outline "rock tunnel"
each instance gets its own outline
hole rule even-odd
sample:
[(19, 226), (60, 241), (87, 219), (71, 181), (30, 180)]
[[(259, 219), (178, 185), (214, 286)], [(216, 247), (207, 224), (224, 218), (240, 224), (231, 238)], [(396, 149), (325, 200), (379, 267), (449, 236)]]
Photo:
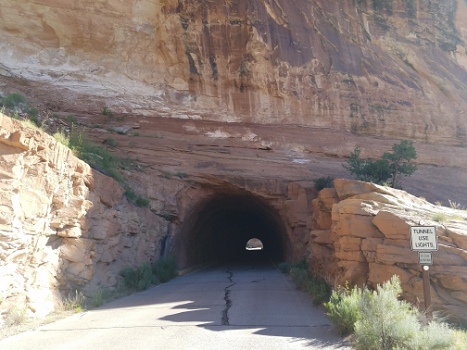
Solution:
[[(256, 260), (265, 260), (282, 261), (290, 257), (291, 248), (285, 226), (277, 210), (261, 198), (248, 193), (242, 194), (221, 194), (215, 195), (196, 204), (188, 214), (176, 233), (173, 243), (174, 252), (180, 267), (185, 268), (208, 262), (238, 262)], [(246, 250), (246, 243), (252, 238), (258, 238), (263, 245), (262, 251), (250, 251)]]

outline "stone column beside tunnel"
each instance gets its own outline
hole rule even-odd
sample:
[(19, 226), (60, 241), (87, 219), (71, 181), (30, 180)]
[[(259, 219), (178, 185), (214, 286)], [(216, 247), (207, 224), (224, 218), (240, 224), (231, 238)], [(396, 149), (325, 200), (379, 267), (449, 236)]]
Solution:
[[(310, 268), (334, 286), (343, 285), (347, 282), (351, 285), (368, 286), (373, 288), (389, 279), (394, 275), (398, 275), (401, 281), (404, 298), (412, 303), (423, 305), (423, 289), (418, 253), (410, 250), (409, 226), (422, 224), (436, 226), (438, 238), (439, 250), (433, 253), (434, 264), (430, 269), (433, 307), (458, 320), (463, 320), (467, 312), (467, 297), (465, 293), (467, 289), (467, 212), (434, 205), (402, 191), (363, 182), (347, 180), (335, 180), (333, 189), (323, 189), (313, 202), (312, 227), (310, 234)], [(432, 220), (433, 215), (443, 211), (448, 218), (446, 222), (440, 223)]]

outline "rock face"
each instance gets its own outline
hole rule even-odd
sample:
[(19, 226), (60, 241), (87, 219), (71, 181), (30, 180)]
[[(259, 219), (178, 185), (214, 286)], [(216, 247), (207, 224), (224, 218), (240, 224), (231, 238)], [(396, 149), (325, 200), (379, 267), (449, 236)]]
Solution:
[[(318, 193), (309, 179), (324, 171), (335, 174), (343, 169), (324, 159), (311, 161), (303, 154), (285, 149), (272, 150), (266, 134), (237, 127), (228, 130), (233, 136), (202, 144), (199, 139), (211, 133), (224, 135), (227, 129), (210, 124), (189, 122), (175, 127), (188, 130), (182, 137), (168, 119), (163, 129), (159, 122), (156, 135), (149, 125), (140, 129), (145, 147), (128, 147), (144, 166), (144, 171), (126, 172), (125, 177), (134, 189), (149, 199), (149, 209), (137, 208), (127, 201), (119, 184), (74, 157), (71, 151), (43, 132), (26, 127), (18, 121), (0, 115), (0, 305), (2, 314), (14, 305), (27, 306), (35, 315), (43, 315), (53, 310), (60, 298), (75, 290), (82, 290), (89, 298), (100, 289), (115, 288), (121, 282), (118, 273), (125, 267), (156, 259), (164, 252), (177, 256), (181, 269), (202, 261), (212, 247), (218, 251), (223, 242), (237, 244), (234, 236), (222, 237), (239, 218), (247, 218), (267, 227), (267, 232), (255, 231), (240, 244), (243, 252), (248, 238), (260, 238), (267, 250), (271, 241), (278, 256), (287, 259), (298, 259), (309, 256), (310, 267), (333, 285), (346, 283), (376, 285), (396, 274), (402, 279), (405, 297), (412, 302), (421, 299), (421, 282), (417, 254), (409, 249), (409, 225), (424, 223), (437, 226), (439, 251), (434, 253), (434, 265), (431, 271), (434, 304), (452, 314), (462, 316), (467, 307), (465, 298), (467, 258), (467, 212), (439, 207), (401, 191), (351, 180), (335, 180), (335, 189), (324, 189)], [(113, 134), (121, 144), (135, 142), (132, 135)], [(448, 220), (443, 224), (432, 221), (433, 215), (444, 212)], [(93, 130), (101, 140), (108, 137), (108, 132)], [(248, 150), (243, 139), (246, 134), (253, 140)], [(269, 241), (271, 231), (276, 234), (275, 240)], [(239, 212), (238, 216), (229, 216), (229, 212)], [(243, 143), (235, 143), (238, 137)]]
[[(335, 189), (323, 189), (313, 203), (313, 228), (311, 232), (310, 249), (311, 253), (310, 262), (311, 268), (335, 285), (344, 285), (347, 280), (350, 284), (367, 285), (373, 287), (390, 279), (394, 274), (399, 276), (402, 284), (404, 298), (414, 303), (423, 302), (423, 288), (417, 252), (411, 251), (409, 228), (416, 225), (436, 226), (439, 250), (433, 253), (434, 265), (430, 268), (433, 305), (435, 309), (447, 311), (448, 314), (464, 320), (467, 310), (467, 303), (465, 292), (467, 285), (467, 213), (463, 210), (458, 210), (433, 205), (423, 200), (401, 191), (363, 182), (344, 180), (335, 180)], [(444, 219), (442, 222), (435, 221), (436, 215)]]
[(149, 210), (135, 207), (127, 201), (123, 195), (124, 190), (117, 182), (91, 169), (88, 165), (74, 157), (70, 150), (43, 132), (25, 127), (19, 122), (0, 114), (0, 309), (2, 314), (14, 305), (27, 306), (28, 310), (41, 317), (55, 308), (63, 296), (80, 289), (89, 297), (99, 290), (115, 287), (119, 280), (118, 272), (127, 266), (132, 266), (158, 258), (160, 253), (160, 241), (167, 233), (167, 221), (153, 214)]
[(271, 124), (298, 124), (381, 137), (411, 138), (428, 142), (462, 145), (467, 141), (465, 114), (467, 90), (467, 58), (465, 47), (467, 36), (467, 3), (462, 0), (381, 0), (377, 1), (279, 0), (200, 1), (180, 0), (99, 1), (3, 0), (0, 6), (0, 73), (7, 90), (18, 89), (54, 110), (60, 108), (71, 111), (100, 111), (104, 105), (121, 112), (176, 118)]

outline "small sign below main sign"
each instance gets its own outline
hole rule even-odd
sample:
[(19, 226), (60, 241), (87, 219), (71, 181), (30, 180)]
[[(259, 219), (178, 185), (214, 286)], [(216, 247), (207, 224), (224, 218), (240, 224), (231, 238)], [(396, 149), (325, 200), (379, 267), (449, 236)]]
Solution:
[(431, 265), (433, 264), (432, 253), (430, 252), (418, 252), (419, 262), (420, 265)]
[(411, 250), (416, 251), (438, 251), (437, 243), (436, 226), (412, 226), (410, 228)]

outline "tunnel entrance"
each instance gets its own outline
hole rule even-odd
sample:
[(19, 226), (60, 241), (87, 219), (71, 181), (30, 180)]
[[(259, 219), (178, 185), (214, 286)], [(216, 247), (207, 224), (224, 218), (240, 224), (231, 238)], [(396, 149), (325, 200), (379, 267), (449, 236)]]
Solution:
[[(218, 194), (197, 204), (187, 216), (176, 235), (174, 242), (174, 250), (179, 266), (183, 268), (207, 262), (241, 262), (252, 258), (279, 261), (287, 259), (291, 253), (290, 244), (285, 227), (278, 212), (261, 198), (248, 194)], [(264, 249), (253, 251), (246, 250), (245, 245), (253, 236), (262, 242)]]

